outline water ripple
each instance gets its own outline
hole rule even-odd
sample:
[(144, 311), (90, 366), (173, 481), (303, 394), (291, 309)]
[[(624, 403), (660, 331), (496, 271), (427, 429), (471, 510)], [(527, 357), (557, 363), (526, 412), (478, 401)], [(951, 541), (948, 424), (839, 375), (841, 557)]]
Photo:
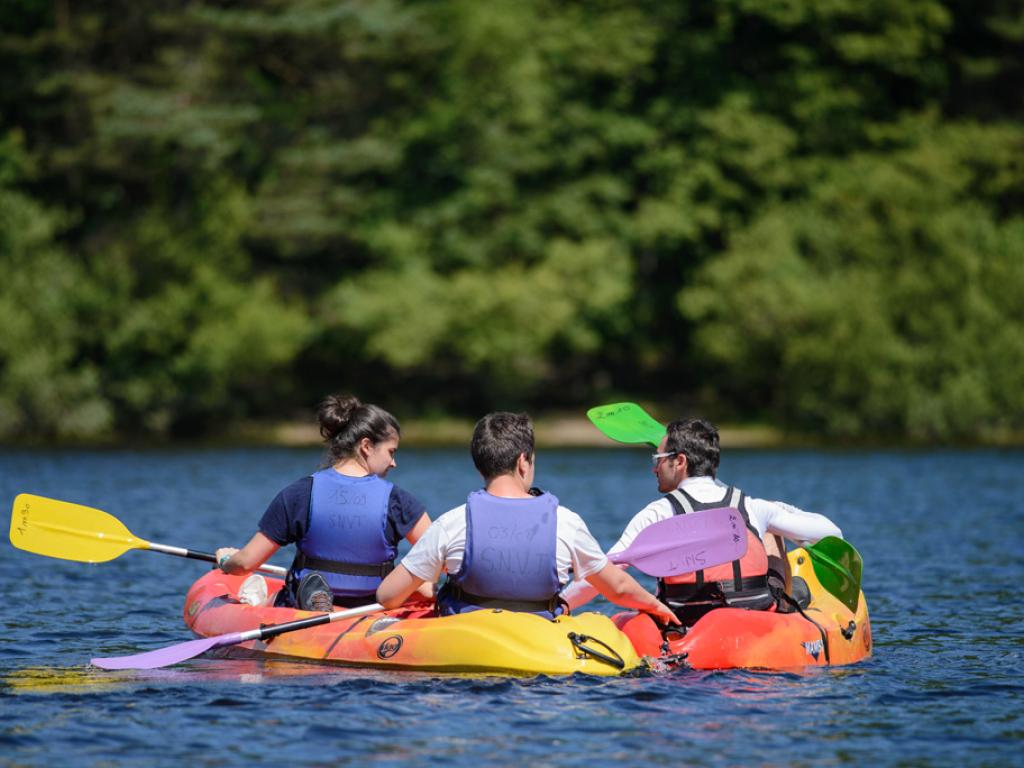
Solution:
[[(528, 764), (591, 767), (596, 764), (820, 766), (1014, 765), (1024, 738), (1024, 607), (1013, 591), (1024, 575), (1021, 523), (1024, 518), (1024, 454), (1017, 452), (735, 452), (723, 460), (722, 475), (761, 497), (788, 499), (833, 516), (865, 557), (865, 588), (871, 607), (877, 655), (856, 667), (777, 672), (742, 671), (649, 673), (622, 678), (512, 678), (376, 672), (288, 662), (200, 658), (167, 670), (105, 672), (86, 665), (91, 656), (134, 653), (189, 639), (181, 620), (183, 592), (204, 566), (140, 551), (97, 566), (30, 556), (5, 544), (0, 569), (7, 599), (0, 611), (0, 751), (11, 766), (66, 762), (99, 766), (249, 766), (279, 759), (296, 766), (397, 765), (433, 761), (456, 766)], [(320, 456), (314, 451), (249, 450), (143, 453), (129, 451), (0, 453), (0, 494), (40, 493), (105, 508), (150, 540), (205, 550), (246, 540), (266, 502), (285, 484), (315, 467)], [(605, 546), (616, 538), (627, 513), (653, 496), (644, 457), (635, 451), (563, 451), (545, 455), (539, 480), (582, 514)], [(421, 496), (434, 514), (457, 504), (477, 481), (463, 451), (406, 451), (394, 480)], [(965, 476), (983, 484), (965, 492)]]

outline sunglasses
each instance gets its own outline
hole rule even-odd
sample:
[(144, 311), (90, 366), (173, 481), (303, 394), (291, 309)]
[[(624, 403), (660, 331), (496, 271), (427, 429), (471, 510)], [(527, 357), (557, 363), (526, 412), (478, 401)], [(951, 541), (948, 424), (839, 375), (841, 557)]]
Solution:
[(678, 452), (660, 452), (651, 454), (652, 465), (656, 467), (662, 459), (677, 455)]

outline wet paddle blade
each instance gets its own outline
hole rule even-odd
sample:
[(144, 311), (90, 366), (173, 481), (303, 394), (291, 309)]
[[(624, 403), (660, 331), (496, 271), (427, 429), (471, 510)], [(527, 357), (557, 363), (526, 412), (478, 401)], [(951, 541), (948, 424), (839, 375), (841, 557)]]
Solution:
[(137, 538), (116, 518), (98, 509), (30, 494), (18, 494), (12, 507), (10, 542), (19, 549), (50, 557), (91, 563), (104, 562), (117, 558), (128, 549), (148, 549), (148, 542)]
[(863, 566), (862, 558), (854, 547), (844, 540), (837, 537), (830, 536), (822, 539), (817, 543), (805, 548), (810, 556), (813, 569), (823, 588), (838, 599), (852, 611), (856, 611), (859, 599)]
[(649, 444), (657, 448), (666, 433), (666, 429), (640, 406), (634, 403), (616, 403), (592, 408), (587, 411), (587, 416), (598, 429), (609, 438), (618, 442), (633, 444)]
[(189, 660), (215, 647), (234, 644), (242, 641), (242, 634), (237, 632), (208, 638), (202, 638), (138, 654), (118, 657), (92, 658), (91, 664), (102, 669), (113, 670), (136, 669), (153, 669), (167, 666)]
[(723, 507), (677, 516), (649, 525), (638, 535), (627, 549), (609, 557), (614, 562), (627, 563), (652, 576), (665, 577), (687, 573), (739, 559), (746, 553), (748, 542), (745, 525), (739, 512), (735, 509)]

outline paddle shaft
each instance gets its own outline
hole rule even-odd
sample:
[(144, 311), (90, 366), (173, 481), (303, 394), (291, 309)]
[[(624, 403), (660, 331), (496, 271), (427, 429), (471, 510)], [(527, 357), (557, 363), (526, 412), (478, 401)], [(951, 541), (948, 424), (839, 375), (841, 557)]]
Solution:
[[(217, 562), (214, 554), (150, 542), (145, 543), (149, 545), (143, 548), (166, 554), (213, 563)], [(287, 568), (279, 566), (265, 564), (256, 569), (260, 571), (279, 576), (283, 576), (287, 574)]]
[(266, 626), (240, 633), (241, 639), (237, 642), (244, 642), (250, 640), (264, 640), (285, 633), (330, 623), (343, 619), (361, 616), (385, 610), (381, 604), (374, 603), (367, 605), (280, 624)]
[(384, 610), (380, 604), (375, 603), (364, 606), (311, 617), (281, 624), (259, 627), (248, 631), (228, 633), (212, 637), (201, 638), (133, 655), (118, 657), (94, 658), (91, 662), (94, 666), (111, 670), (136, 669), (152, 669), (164, 667), (194, 658), (211, 649), (238, 644), (249, 641), (267, 639), (288, 632), (300, 630), (348, 618), (353, 618)]

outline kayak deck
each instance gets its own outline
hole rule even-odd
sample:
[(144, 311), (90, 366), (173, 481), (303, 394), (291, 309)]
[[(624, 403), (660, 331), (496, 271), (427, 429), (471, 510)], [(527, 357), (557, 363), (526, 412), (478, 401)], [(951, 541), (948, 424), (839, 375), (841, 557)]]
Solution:
[(811, 600), (803, 613), (777, 613), (773, 611), (754, 611), (735, 608), (719, 608), (706, 614), (684, 633), (669, 632), (664, 638), (648, 615), (631, 612), (617, 614), (612, 620), (627, 635), (640, 655), (677, 657), (688, 667), (695, 669), (761, 668), (766, 669), (785, 669), (815, 666), (852, 664), (872, 655), (872, 639), (866, 599), (861, 591), (855, 612), (850, 609), (822, 587), (814, 572), (810, 556), (801, 548), (788, 553), (793, 576), (804, 579), (811, 593)]
[[(530, 614), (496, 610), (482, 610), (455, 616), (433, 617), (431, 603), (419, 602), (396, 609), (286, 633), (263, 641), (251, 641), (217, 650), (219, 655), (238, 657), (266, 656), (363, 667), (446, 672), (567, 675), (578, 673), (607, 676), (620, 674), (643, 665), (629, 641), (605, 615), (590, 612), (549, 620)], [(213, 571), (200, 578), (188, 592), (184, 610), (185, 623), (197, 635), (206, 637), (304, 618), (318, 614), (294, 609), (245, 605), (237, 600), (237, 591), (244, 578)], [(267, 579), (271, 595), (281, 587), (281, 580)]]

